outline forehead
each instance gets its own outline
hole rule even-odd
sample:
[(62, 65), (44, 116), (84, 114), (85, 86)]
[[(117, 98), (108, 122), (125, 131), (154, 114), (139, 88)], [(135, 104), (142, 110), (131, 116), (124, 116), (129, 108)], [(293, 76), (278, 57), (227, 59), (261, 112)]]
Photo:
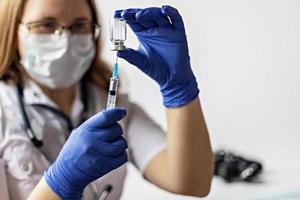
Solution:
[(31, 21), (40, 20), (44, 18), (52, 18), (57, 20), (63, 23), (72, 23), (72, 21), (78, 18), (83, 18), (92, 19), (92, 14), (90, 6), (87, 0), (26, 0), (25, 2), (22, 19), (24, 21)]

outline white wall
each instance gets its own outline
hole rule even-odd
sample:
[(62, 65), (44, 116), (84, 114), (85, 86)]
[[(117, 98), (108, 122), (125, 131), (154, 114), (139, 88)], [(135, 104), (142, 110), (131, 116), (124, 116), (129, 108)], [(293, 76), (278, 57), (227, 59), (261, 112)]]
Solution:
[[(159, 6), (165, 4), (169, 4), (178, 8), (184, 17), (188, 34), (193, 69), (198, 79), (201, 90), (201, 98), (211, 136), (213, 147), (218, 148), (224, 146), (255, 158), (261, 159), (265, 163), (266, 175), (263, 185), (256, 186), (240, 185), (228, 186), (215, 179), (210, 199), (222, 196), (222, 199), (233, 197), (251, 197), (255, 198), (268, 195), (271, 191), (288, 192), (300, 184), (294, 177), (300, 177), (298, 169), (300, 165), (293, 156), (300, 154), (300, 108), (298, 104), (300, 100), (300, 58), (299, 54), (300, 50), (300, 0), (191, 0), (187, 1), (179, 0), (158, 1), (142, 0), (126, 0), (121, 1), (99, 0), (99, 5), (104, 20), (103, 25), (107, 29), (108, 19), (115, 9), (134, 7)], [(143, 106), (161, 125), (165, 128), (165, 117), (158, 88), (153, 82), (133, 67), (123, 62), (121, 66), (126, 81), (126, 86), (133, 99)], [(110, 52), (106, 29), (103, 34), (105, 45), (104, 55), (107, 61), (113, 62), (114, 54)], [(128, 46), (133, 47), (138, 46), (131, 32)], [(156, 200), (162, 193), (155, 191)], [(125, 196), (130, 197), (130, 190), (126, 190)]]

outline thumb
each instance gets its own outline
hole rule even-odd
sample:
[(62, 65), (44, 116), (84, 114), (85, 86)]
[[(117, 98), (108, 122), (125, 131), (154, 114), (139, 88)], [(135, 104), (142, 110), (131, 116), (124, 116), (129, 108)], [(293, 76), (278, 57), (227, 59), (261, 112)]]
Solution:
[(126, 110), (123, 108), (114, 108), (112, 109), (104, 110), (99, 113), (96, 114), (90, 118), (85, 122), (84, 123), (86, 127), (93, 129), (99, 129), (103, 128), (108, 127), (114, 124), (126, 116)]
[(129, 63), (137, 67), (144, 72), (147, 72), (148, 64), (148, 60), (146, 56), (139, 52), (130, 48), (125, 49), (127, 50), (122, 51), (118, 51), (117, 56), (124, 59), (125, 60)]

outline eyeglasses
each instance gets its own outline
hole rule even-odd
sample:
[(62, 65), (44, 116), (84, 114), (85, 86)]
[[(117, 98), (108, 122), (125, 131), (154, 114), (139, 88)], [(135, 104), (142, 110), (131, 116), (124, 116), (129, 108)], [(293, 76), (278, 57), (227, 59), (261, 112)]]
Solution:
[(64, 26), (56, 22), (48, 21), (35, 21), (37, 22), (32, 22), (26, 23), (20, 22), (21, 25), (25, 25), (29, 32), (29, 33), (34, 34), (53, 34), (60, 35), (67, 29), (72, 33), (70, 34), (78, 35), (89, 34), (93, 34), (95, 39), (98, 39), (100, 35), (101, 31), (101, 26), (97, 24), (89, 22), (77, 22), (70, 26)]

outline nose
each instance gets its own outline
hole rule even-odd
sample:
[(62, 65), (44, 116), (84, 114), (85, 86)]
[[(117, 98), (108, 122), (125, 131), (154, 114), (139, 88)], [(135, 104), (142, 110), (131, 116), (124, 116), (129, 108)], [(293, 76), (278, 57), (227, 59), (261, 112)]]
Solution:
[(56, 35), (60, 35), (60, 36), (65, 32), (67, 31), (71, 34), (70, 28), (72, 27), (61, 26), (59, 27), (58, 28), (55, 32)]

